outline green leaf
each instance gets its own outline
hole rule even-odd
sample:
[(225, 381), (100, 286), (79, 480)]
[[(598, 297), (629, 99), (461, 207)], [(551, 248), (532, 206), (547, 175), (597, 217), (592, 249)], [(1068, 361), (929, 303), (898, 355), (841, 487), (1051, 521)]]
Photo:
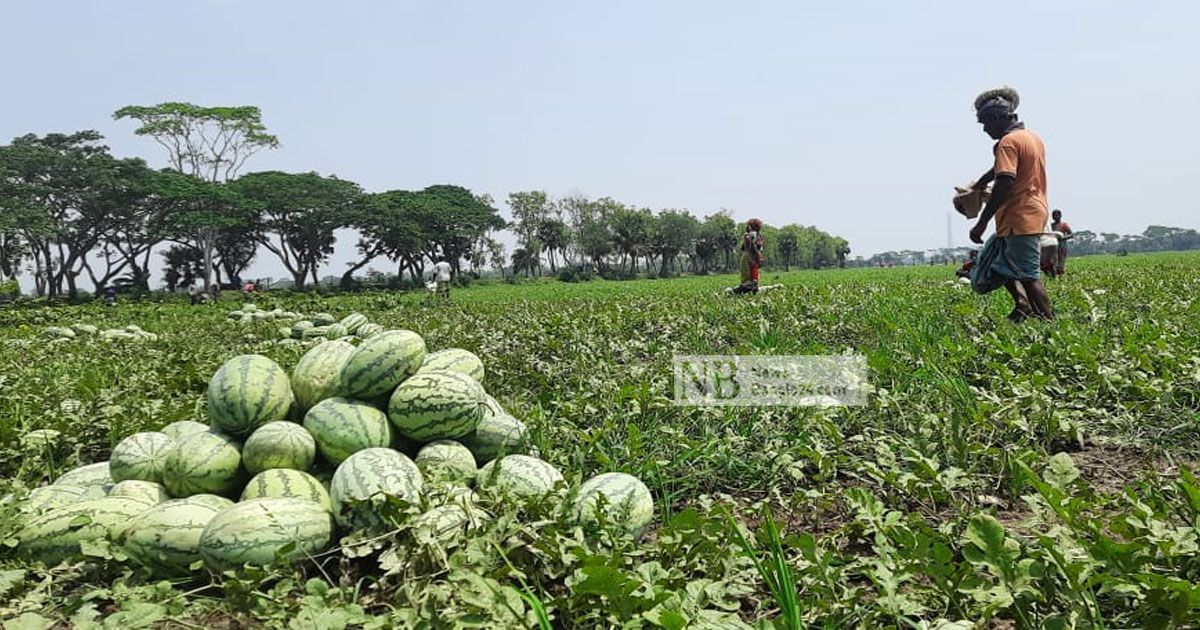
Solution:
[(0, 597), (6, 596), (13, 590), (22, 586), (24, 582), (26, 571), (21, 569), (16, 569), (12, 570), (6, 570), (0, 571)]
[(1050, 458), (1046, 469), (1043, 473), (1044, 480), (1057, 489), (1064, 490), (1081, 475), (1070, 455), (1061, 451)]
[(26, 612), (16, 618), (5, 621), (3, 626), (4, 630), (46, 630), (54, 625), (52, 621), (36, 613)]

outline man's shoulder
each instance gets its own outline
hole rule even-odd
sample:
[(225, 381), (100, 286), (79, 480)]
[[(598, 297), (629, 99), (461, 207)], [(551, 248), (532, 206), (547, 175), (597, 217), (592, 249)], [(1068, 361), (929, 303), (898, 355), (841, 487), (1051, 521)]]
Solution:
[(1043, 147), (1043, 142), (1040, 136), (1030, 129), (1022, 128), (1011, 132), (1005, 135), (997, 144), (1001, 146), (1007, 145), (1033, 147), (1040, 149)]

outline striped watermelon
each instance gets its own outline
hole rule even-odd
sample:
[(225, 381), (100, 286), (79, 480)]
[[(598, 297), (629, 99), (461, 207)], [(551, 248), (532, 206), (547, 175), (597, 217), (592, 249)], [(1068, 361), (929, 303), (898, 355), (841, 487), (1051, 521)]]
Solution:
[(326, 339), (328, 336), (329, 326), (311, 326), (303, 331), (300, 336), (301, 339)]
[(107, 486), (111, 487), (114, 483), (110, 473), (108, 460), (79, 467), (65, 473), (54, 481), (54, 485), (68, 485), (88, 487), (99, 486)]
[(35, 515), (83, 500), (82, 496), (89, 491), (88, 487), (62, 484), (55, 484), (37, 488), (30, 492), (19, 507), (20, 513), (28, 515)]
[(341, 320), (340, 323), (345, 329), (348, 335), (355, 335), (363, 325), (370, 322), (366, 316), (359, 313), (352, 313)]
[(279, 468), (267, 470), (256, 475), (249, 481), (242, 493), (241, 500), (245, 501), (250, 499), (266, 497), (284, 497), (302, 499), (312, 501), (320, 505), (326, 510), (332, 512), (332, 504), (329, 494), (324, 485), (313, 476), (303, 471)]
[(209, 431), (210, 427), (202, 423), (189, 420), (181, 420), (169, 424), (160, 429), (160, 432), (177, 441), (187, 435)]
[(256, 429), (244, 443), (242, 449), (242, 462), (249, 474), (256, 474), (268, 469), (285, 469), (306, 470), (311, 467), (316, 455), (316, 444), (313, 438), (305, 428), (292, 422), (280, 421), (268, 423)]
[(421, 448), (414, 461), (421, 470), (426, 480), (441, 480), (453, 482), (464, 482), (469, 484), (474, 481), (477, 471), (476, 463), (473, 455), (470, 450), (458, 442), (450, 440), (439, 440), (430, 443)]
[(372, 400), (388, 394), (418, 369), (426, 353), (425, 341), (414, 332), (406, 330), (391, 330), (371, 337), (358, 346), (343, 367), (340, 378), (342, 395), (359, 400)]
[(329, 398), (318, 403), (308, 411), (304, 419), (304, 426), (312, 435), (323, 458), (331, 463), (338, 464), (355, 452), (368, 448), (390, 446), (392, 438), (391, 426), (385, 414), (376, 408), (365, 403), (345, 398)]
[(187, 436), (178, 442), (168, 455), (163, 473), (163, 483), (172, 496), (179, 498), (202, 493), (228, 495), (235, 491), (242, 478), (240, 447), (232, 438), (213, 432), (207, 432)]
[(508, 455), (488, 463), (479, 470), (477, 482), (481, 487), (491, 489), (501, 494), (521, 498), (532, 498), (542, 496), (552, 492), (563, 479), (561, 472), (551, 464), (537, 458), (526, 455)]
[(338, 322), (338, 320), (330, 314), (326, 313), (319, 313), (312, 316), (311, 321), (317, 326), (328, 326)]
[(49, 567), (79, 554), (81, 542), (100, 540), (116, 536), (131, 519), (146, 511), (148, 507), (144, 502), (134, 499), (119, 497), (107, 497), (99, 499), (79, 502), (49, 511), (29, 519), (17, 535), (19, 552), (28, 557), (39, 560)]
[(490, 517), (486, 512), (470, 504), (449, 503), (428, 510), (412, 520), (410, 526), (415, 541), (419, 544), (443, 544), (454, 541), (479, 528)]
[(156, 574), (167, 576), (182, 576), (191, 573), (191, 565), (200, 560), (199, 543), (203, 530), (218, 513), (233, 506), (233, 501), (213, 495), (195, 495), (187, 498), (171, 500), (160, 504), (135, 517), (122, 532), (121, 541), (129, 556), (137, 562), (149, 568)]
[(244, 437), (258, 427), (272, 421), (285, 420), (292, 397), (287, 373), (271, 359), (260, 355), (241, 355), (227, 361), (212, 377), (208, 386), (208, 410), (214, 430), (236, 437)]
[(475, 431), (484, 414), (486, 393), (478, 382), (461, 372), (431, 371), (420, 372), (403, 382), (392, 394), (388, 408), (388, 417), (403, 436), (423, 442), (441, 439), (456, 439), (470, 434)]
[(307, 500), (288, 498), (265, 497), (247, 500), (217, 514), (204, 529), (199, 540), (199, 551), (206, 564), (217, 570), (231, 569), (245, 565), (267, 565), (275, 562), (277, 554), (288, 548), (283, 560), (299, 560), (321, 552), (329, 546), (333, 531), (331, 515), (318, 504)]
[(355, 502), (379, 501), (388, 496), (397, 497), (411, 503), (418, 503), (423, 485), (423, 480), (419, 469), (407, 456), (387, 448), (368, 448), (354, 453), (339, 465), (332, 478), (330, 491), (335, 517), (341, 526), (369, 528), (382, 524), (381, 518), (371, 510), (369, 505), (351, 505)]
[(305, 331), (314, 327), (314, 323), (308, 320), (301, 320), (294, 323), (293, 324), (290, 329), (290, 336), (298, 339), (304, 336)]
[(478, 382), (482, 383), (485, 375), (484, 365), (478, 356), (468, 350), (457, 348), (451, 348), (438, 351), (428, 354), (425, 358), (419, 371), (438, 370), (459, 372), (470, 376)]
[(107, 495), (111, 497), (127, 498), (142, 501), (148, 508), (171, 499), (165, 488), (161, 483), (138, 480), (127, 480), (116, 483)]
[(617, 472), (611, 472), (598, 475), (584, 482), (579, 488), (573, 500), (571, 510), (576, 522), (597, 524), (601, 522), (617, 524), (628, 531), (640, 532), (653, 520), (654, 514), (653, 498), (649, 490), (641, 480), (631, 475)]
[(386, 330), (384, 326), (374, 323), (370, 323), (368, 322), (359, 327), (355, 333), (359, 338), (366, 339), (376, 335)]
[(474, 454), (477, 462), (483, 464), (502, 455), (526, 452), (528, 432), (524, 423), (505, 413), (496, 414), (486, 413), (474, 432), (461, 438), (460, 442)]
[(496, 399), (492, 395), (488, 394), (486, 396), (486, 402), (488, 413), (495, 415), (507, 415), (507, 413)]
[(339, 323), (335, 323), (328, 326), (326, 330), (326, 338), (330, 340), (338, 340), (349, 335), (345, 326)]
[(137, 480), (159, 483), (162, 478), (162, 471), (167, 454), (174, 446), (175, 442), (166, 433), (156, 432), (141, 432), (129, 436), (122, 440), (113, 448), (109, 462), (110, 475), (114, 481)]
[(342, 367), (355, 351), (355, 347), (350, 343), (339, 341), (332, 341), (315, 345), (303, 355), (293, 371), (291, 384), (301, 411), (306, 411), (322, 400), (337, 395)]

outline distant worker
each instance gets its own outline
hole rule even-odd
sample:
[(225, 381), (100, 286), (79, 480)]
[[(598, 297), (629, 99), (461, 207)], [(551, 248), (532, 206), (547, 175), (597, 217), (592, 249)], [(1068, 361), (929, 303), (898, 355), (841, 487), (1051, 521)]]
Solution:
[(195, 282), (189, 284), (187, 290), (191, 305), (199, 304), (203, 299), (203, 291), (201, 285)]
[(243, 288), (243, 292), (248, 296), (252, 294), (256, 291), (255, 283), (252, 281), (247, 281)]
[(104, 304), (107, 306), (115, 306), (117, 297), (117, 292), (114, 285), (108, 285), (104, 292)]
[(984, 245), (971, 276), (973, 289), (980, 294), (1005, 286), (1014, 301), (1014, 309), (1007, 317), (1016, 323), (1027, 318), (1053, 319), (1053, 313), (1040, 272), (1040, 241), (1049, 215), (1045, 167), (1045, 148), (1042, 139), (1018, 121), (1016, 111), (1020, 98), (1013, 88), (1003, 87), (980, 94), (974, 103), (978, 120), (988, 135), (997, 141), (993, 148), (994, 166), (974, 184), (973, 189), (981, 189), (994, 180), (990, 197), (970, 235), (971, 242), (981, 243), (989, 222), (995, 217), (995, 233)]
[(220, 294), (221, 290), (219, 284), (214, 282), (209, 287), (209, 296), (212, 301), (215, 302), (220, 299)]
[(732, 290), (733, 294), (758, 293), (761, 268), (764, 262), (763, 253), (764, 240), (762, 235), (763, 225), (762, 219), (752, 218), (746, 224), (744, 233), (739, 247), (741, 251), (740, 258), (741, 273), (740, 284)]
[(1059, 234), (1055, 275), (1059, 276), (1064, 273), (1068, 250), (1067, 242), (1073, 237), (1073, 232), (1069, 225), (1062, 218), (1062, 211), (1056, 208), (1052, 213), (1052, 217), (1051, 230)]
[(436, 288), (437, 294), (448, 300), (450, 293), (450, 286), (452, 274), (452, 267), (444, 257), (439, 257), (433, 268), (433, 273), (437, 286)]

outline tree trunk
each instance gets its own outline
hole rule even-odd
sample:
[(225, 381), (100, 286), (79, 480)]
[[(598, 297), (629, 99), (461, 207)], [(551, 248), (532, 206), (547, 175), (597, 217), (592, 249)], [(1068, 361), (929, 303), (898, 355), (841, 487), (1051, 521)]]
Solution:
[(307, 272), (304, 270), (292, 271), (293, 283), (293, 291), (304, 291), (306, 287), (306, 280)]

